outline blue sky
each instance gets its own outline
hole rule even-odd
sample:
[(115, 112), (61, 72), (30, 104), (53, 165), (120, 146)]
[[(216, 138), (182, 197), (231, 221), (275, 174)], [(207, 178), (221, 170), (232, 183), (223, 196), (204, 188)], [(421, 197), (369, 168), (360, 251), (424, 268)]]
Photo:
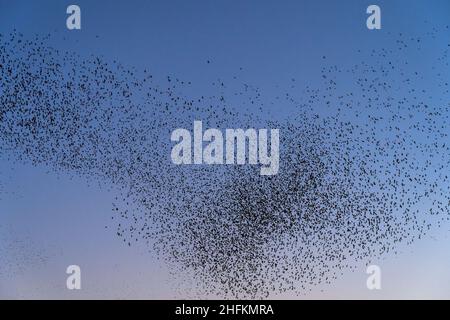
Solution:
[[(371, 49), (395, 48), (395, 35), (401, 33), (413, 37), (450, 23), (450, 3), (446, 1), (376, 1), (382, 11), (382, 30), (370, 31), (366, 28), (366, 9), (373, 1), (158, 1), (75, 1), (82, 9), (82, 31), (68, 31), (65, 26), (67, 1), (0, 1), (0, 33), (7, 34), (15, 28), (26, 36), (52, 34), (51, 45), (83, 56), (98, 55), (109, 61), (116, 60), (127, 66), (149, 69), (158, 80), (170, 75), (193, 82), (187, 93), (196, 96), (212, 94), (211, 82), (221, 79), (233, 86), (233, 77), (238, 76), (241, 81), (260, 88), (269, 102), (288, 91), (300, 100), (305, 99), (303, 88), (307, 86), (323, 88), (320, 70), (325, 66), (339, 65), (344, 68), (361, 61), (372, 63)], [(0, 271), (0, 298), (167, 298), (180, 297), (179, 291), (190, 288), (179, 288), (164, 263), (144, 246), (126, 247), (107, 226), (111, 224), (111, 204), (117, 192), (116, 186), (87, 177), (75, 177), (65, 171), (56, 173), (44, 165), (34, 166), (24, 163), (17, 163), (0, 154), (0, 212), (3, 242), (0, 253), (5, 262)], [(382, 266), (386, 283), (378, 293), (365, 289), (365, 265), (359, 264), (353, 272), (347, 271), (334, 285), (316, 288), (299, 298), (417, 298), (450, 298), (450, 256), (448, 252), (449, 224), (432, 231), (427, 238), (412, 245), (399, 248), (399, 256), (387, 255), (383, 261), (375, 261)], [(425, 70), (436, 52), (450, 40), (448, 32), (439, 34), (422, 53), (410, 57), (410, 67)], [(83, 288), (79, 293), (65, 289), (65, 267), (71, 264), (81, 265), (83, 272)], [(296, 104), (280, 103), (264, 105), (263, 110), (280, 117), (287, 117), (297, 109)], [(429, 102), (449, 101), (448, 96), (434, 95)], [(315, 112), (327, 113), (323, 105), (316, 105)], [(423, 84), (432, 90), (435, 85), (432, 79)], [(341, 81), (351, 80), (344, 75)], [(449, 69), (441, 71), (448, 76)], [(282, 297), (297, 298), (288, 294)]]

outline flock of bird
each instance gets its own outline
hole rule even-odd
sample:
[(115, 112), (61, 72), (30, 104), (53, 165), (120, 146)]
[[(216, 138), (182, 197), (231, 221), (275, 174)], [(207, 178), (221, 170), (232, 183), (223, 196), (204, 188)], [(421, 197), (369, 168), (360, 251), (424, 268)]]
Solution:
[[(5, 279), (14, 279), (15, 276), (29, 273), (32, 270), (45, 266), (54, 254), (47, 252), (38, 246), (29, 235), (21, 237), (18, 237), (14, 232), (15, 229), (10, 225), (3, 223), (0, 226), (0, 256), (2, 257), (0, 267), (0, 278)], [(14, 295), (14, 293), (0, 290), (0, 295), (7, 296)], [(54, 247), (50, 249), (54, 252)]]
[[(178, 284), (186, 280), (193, 289), (194, 294), (236, 298), (259, 298), (285, 292), (303, 294), (318, 285), (329, 284), (359, 261), (368, 262), (397, 249), (401, 243), (410, 244), (432, 228), (449, 219), (450, 198), (449, 165), (449, 43), (436, 48), (425, 64), (411, 63), (410, 57), (425, 50), (438, 33), (449, 34), (448, 25), (419, 37), (395, 34), (391, 48), (372, 49), (370, 61), (360, 61), (348, 66), (326, 65), (321, 70), (322, 86), (305, 87), (298, 102), (289, 91), (272, 101), (259, 89), (234, 77), (230, 85), (224, 80), (213, 81), (211, 90), (216, 94), (194, 96), (184, 93), (192, 83), (170, 76), (164, 81), (157, 81), (148, 70), (142, 70), (100, 57), (85, 57), (49, 46), (50, 35), (27, 37), (16, 31), (0, 37), (0, 152), (12, 159), (37, 166), (43, 164), (55, 170), (98, 180), (121, 190), (113, 205), (112, 227), (119, 238), (128, 246), (142, 241), (167, 264)], [(170, 160), (170, 132), (177, 128), (191, 128), (194, 120), (201, 120), (209, 128), (280, 128), (280, 171), (276, 176), (260, 176), (258, 166), (173, 165)], [(265, 116), (258, 111), (278, 104), (292, 105), (296, 111), (285, 118)]]

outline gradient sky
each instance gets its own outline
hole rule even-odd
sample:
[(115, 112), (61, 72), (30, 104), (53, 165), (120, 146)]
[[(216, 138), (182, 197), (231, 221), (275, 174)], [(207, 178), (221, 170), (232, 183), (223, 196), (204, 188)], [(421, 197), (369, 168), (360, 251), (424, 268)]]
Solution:
[[(170, 74), (193, 82), (193, 94), (204, 93), (205, 84), (219, 78), (231, 78), (237, 73), (247, 82), (259, 87), (269, 96), (276, 96), (296, 80), (296, 87), (320, 85), (320, 72), (325, 55), (329, 64), (348, 65), (357, 60), (370, 60), (369, 49), (388, 47), (393, 43), (389, 33), (423, 34), (427, 28), (450, 24), (450, 2), (446, 0), (390, 1), (204, 1), (159, 0), (145, 1), (12, 1), (0, 0), (0, 33), (7, 34), (14, 28), (26, 35), (55, 33), (52, 45), (87, 56), (94, 54), (132, 66), (147, 68), (157, 77), (163, 78)], [(181, 298), (166, 268), (147, 248), (138, 246), (128, 248), (106, 227), (111, 225), (111, 204), (116, 192), (115, 187), (83, 177), (75, 178), (63, 172), (56, 174), (44, 166), (36, 167), (7, 160), (0, 153), (0, 298)], [(353, 272), (348, 272), (333, 285), (315, 288), (312, 292), (299, 297), (288, 295), (274, 297), (301, 298), (450, 298), (450, 225), (443, 225), (440, 229), (432, 230), (426, 238), (410, 246), (401, 246), (397, 255), (386, 255), (385, 260), (372, 262), (382, 267), (382, 291), (367, 291), (365, 268), (362, 264)], [(82, 291), (70, 291), (65, 288), (65, 269), (71, 263), (82, 267)], [(68, 31), (65, 25), (66, 9), (69, 4), (78, 4), (82, 11), (82, 31)], [(382, 12), (382, 30), (370, 31), (366, 28), (366, 7), (371, 4), (380, 5)], [(282, 104), (268, 107), (273, 114), (288, 115), (294, 106)], [(431, 47), (421, 57), (412, 57), (411, 64), (420, 66), (433, 51)], [(448, 42), (448, 37), (436, 41)]]

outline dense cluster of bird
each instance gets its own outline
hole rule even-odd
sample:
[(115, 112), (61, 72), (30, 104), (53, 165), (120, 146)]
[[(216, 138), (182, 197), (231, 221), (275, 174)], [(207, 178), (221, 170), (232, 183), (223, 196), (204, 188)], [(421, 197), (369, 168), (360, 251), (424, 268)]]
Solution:
[[(36, 165), (45, 164), (51, 168), (102, 181), (120, 188), (122, 196), (115, 200), (112, 217), (116, 234), (128, 245), (143, 241), (162, 258), (179, 281), (189, 281), (196, 294), (256, 298), (287, 291), (302, 294), (319, 284), (330, 283), (358, 261), (369, 261), (421, 237), (432, 227), (449, 218), (450, 198), (448, 172), (450, 158), (448, 136), (449, 111), (450, 105), (448, 55), (450, 44), (435, 48), (426, 63), (412, 63), (411, 58), (425, 50), (439, 32), (449, 34), (448, 26), (421, 36), (391, 35), (393, 42), (391, 49), (372, 49), (370, 61), (359, 61), (350, 66), (325, 65), (321, 72), (323, 86), (305, 88), (299, 102), (288, 91), (274, 103), (295, 105), (296, 112), (280, 119), (255, 112), (272, 104), (261, 90), (234, 77), (230, 86), (223, 79), (212, 83), (214, 94), (195, 96), (184, 93), (192, 84), (172, 76), (157, 82), (148, 70), (140, 70), (100, 57), (85, 57), (51, 47), (43, 36), (26, 37), (17, 32), (0, 36), (0, 152), (21, 161)], [(279, 128), (281, 133), (280, 168), (277, 176), (260, 176), (253, 166), (173, 165), (170, 160), (170, 133), (174, 128), (190, 128), (194, 120), (202, 120), (210, 128)]]

